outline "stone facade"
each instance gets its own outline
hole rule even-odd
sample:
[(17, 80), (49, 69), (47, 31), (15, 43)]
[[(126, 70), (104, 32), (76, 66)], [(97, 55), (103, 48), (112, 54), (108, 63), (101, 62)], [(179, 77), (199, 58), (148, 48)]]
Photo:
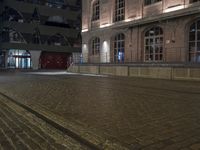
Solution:
[[(83, 61), (86, 63), (124, 63), (143, 62), (182, 63), (187, 63), (191, 62), (200, 63), (200, 43), (195, 39), (196, 46), (189, 46), (189, 38), (192, 24), (196, 23), (200, 23), (199, 19), (200, 15), (199, 11), (200, 1), (194, 2), (190, 0), (164, 0), (148, 4), (144, 1), (140, 0), (124, 0), (124, 18), (120, 21), (114, 21), (114, 17), (116, 17), (116, 10), (118, 0), (99, 0), (99, 19), (95, 21), (91, 19), (94, 12), (93, 4), (98, 0), (83, 0), (82, 17), (82, 45)], [(98, 56), (90, 52), (94, 50), (93, 40), (96, 36), (100, 39), (100, 48)], [(124, 46), (120, 47), (115, 45), (116, 37), (119, 33), (125, 35), (124, 42)], [(155, 32), (158, 28), (160, 31), (160, 35), (153, 34), (151, 37), (152, 32)], [(159, 51), (157, 50), (157, 46), (160, 41)], [(193, 57), (193, 47), (196, 51)], [(146, 36), (148, 32), (150, 36)], [(159, 41), (156, 37), (160, 37)]]

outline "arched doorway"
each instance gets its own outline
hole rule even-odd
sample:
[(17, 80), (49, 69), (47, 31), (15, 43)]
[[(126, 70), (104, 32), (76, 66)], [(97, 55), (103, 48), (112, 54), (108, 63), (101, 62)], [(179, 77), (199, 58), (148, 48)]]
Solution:
[(31, 53), (30, 55), (29, 51), (25, 50), (21, 50), (11, 49), (10, 51), (9, 49), (7, 63), (8, 64), (8, 68), (19, 69), (31, 69)]

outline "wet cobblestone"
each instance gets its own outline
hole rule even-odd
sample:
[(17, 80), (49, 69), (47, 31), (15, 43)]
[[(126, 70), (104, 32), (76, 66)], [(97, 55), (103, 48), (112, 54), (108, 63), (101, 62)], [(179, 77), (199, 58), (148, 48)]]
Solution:
[[(19, 101), (33, 108), (37, 108), (47, 113), (52, 113), (58, 118), (78, 124), (87, 130), (93, 132), (104, 139), (108, 139), (112, 141), (118, 142), (132, 150), (138, 149), (151, 150), (155, 150), (159, 149), (166, 150), (182, 150), (186, 149), (195, 150), (199, 148), (200, 140), (200, 82), (184, 81), (177, 81), (142, 79), (129, 78), (107, 77), (66, 76), (43, 76), (18, 74), (16, 75), (4, 75), (0, 76), (0, 91), (5, 93)], [(4, 134), (0, 136), (6, 136)]]

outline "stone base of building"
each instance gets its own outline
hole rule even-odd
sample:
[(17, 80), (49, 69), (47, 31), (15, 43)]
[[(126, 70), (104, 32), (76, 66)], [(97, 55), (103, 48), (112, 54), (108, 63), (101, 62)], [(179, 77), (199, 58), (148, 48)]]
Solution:
[(104, 64), (97, 65), (87, 64), (83, 64), (79, 65), (74, 65), (69, 67), (68, 70), (69, 72), (78, 73), (96, 74), (105, 75), (117, 76), (132, 77), (151, 78), (158, 79), (179, 80), (191, 80), (200, 81), (200, 64), (195, 66), (193, 65), (173, 64), (156, 64), (158, 65), (152, 64), (146, 64), (128, 65), (124, 65)]

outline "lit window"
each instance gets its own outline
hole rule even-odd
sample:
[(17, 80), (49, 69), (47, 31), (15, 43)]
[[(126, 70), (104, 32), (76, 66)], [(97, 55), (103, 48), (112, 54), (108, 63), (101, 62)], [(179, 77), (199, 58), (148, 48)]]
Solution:
[(115, 5), (114, 20), (115, 22), (124, 20), (125, 18), (125, 0), (115, 0)]
[(124, 62), (125, 48), (125, 35), (121, 33), (121, 34), (116, 35), (114, 39), (114, 62), (117, 63), (117, 62), (119, 63)]
[(200, 20), (197, 21), (190, 26), (189, 39), (189, 61), (194, 62), (200, 62)]
[(99, 55), (100, 51), (100, 38), (97, 37), (93, 39), (92, 42), (92, 48), (91, 55)]
[(146, 5), (144, 6), (149, 5), (162, 1), (163, 0), (144, 0), (144, 5)]
[(159, 27), (154, 27), (152, 28), (145, 33), (145, 41), (144, 41), (145, 43), (144, 47), (145, 53), (145, 61), (162, 61), (163, 59), (163, 30)]
[(100, 19), (100, 4), (99, 0), (98, 0), (94, 1), (94, 2), (92, 6), (93, 13), (92, 14), (92, 21), (95, 21)]

